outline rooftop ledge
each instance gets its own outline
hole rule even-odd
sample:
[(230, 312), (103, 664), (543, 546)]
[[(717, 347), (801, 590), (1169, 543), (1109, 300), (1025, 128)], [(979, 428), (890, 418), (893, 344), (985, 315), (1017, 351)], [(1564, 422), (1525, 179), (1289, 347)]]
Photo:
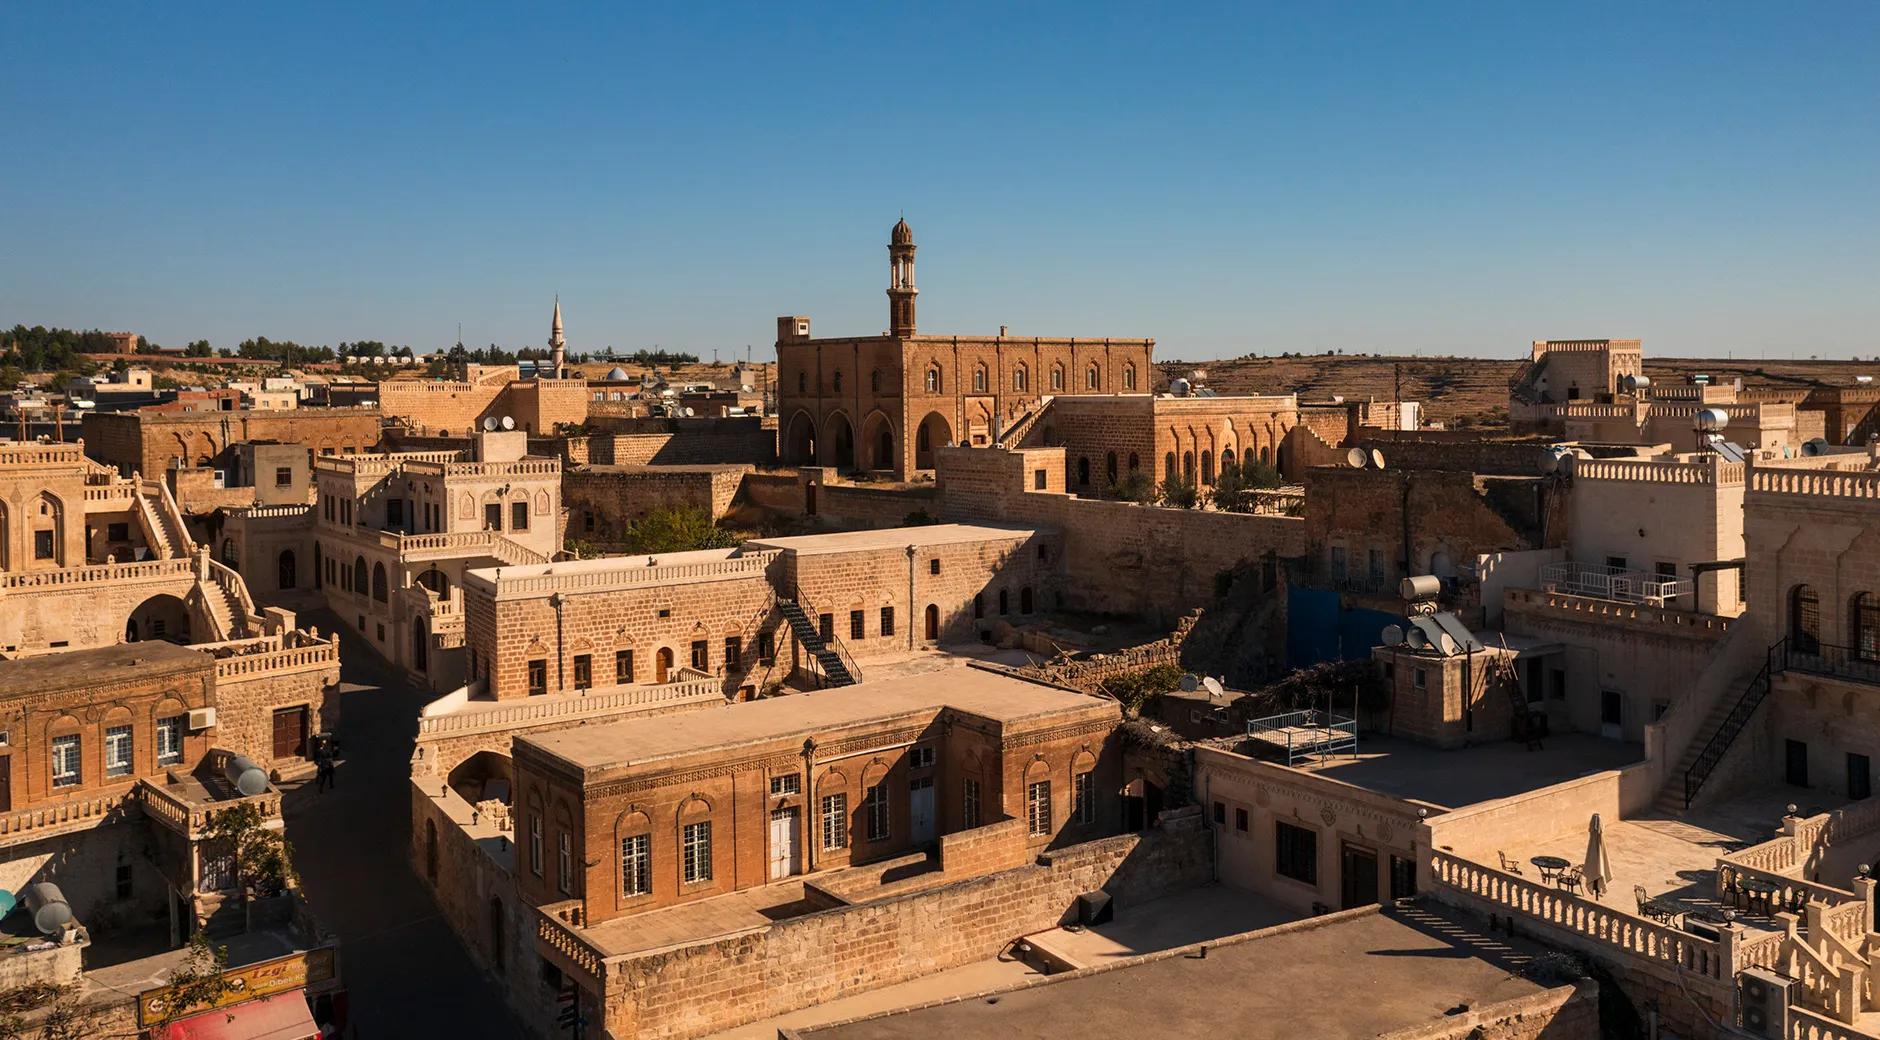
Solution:
[(1504, 608), (1533, 613), (1549, 613), (1585, 621), (1606, 621), (1675, 629), (1694, 634), (1721, 636), (1727, 632), (1739, 619), (1705, 613), (1540, 589), (1511, 588), (1504, 591)]

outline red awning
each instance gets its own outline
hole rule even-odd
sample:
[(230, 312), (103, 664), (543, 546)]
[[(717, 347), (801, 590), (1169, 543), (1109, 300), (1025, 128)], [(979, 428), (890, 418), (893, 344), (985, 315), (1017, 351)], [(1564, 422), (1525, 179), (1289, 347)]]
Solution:
[(195, 1015), (173, 1023), (161, 1035), (164, 1040), (318, 1040), (319, 1030), (310, 1013), (304, 990), (297, 989)]

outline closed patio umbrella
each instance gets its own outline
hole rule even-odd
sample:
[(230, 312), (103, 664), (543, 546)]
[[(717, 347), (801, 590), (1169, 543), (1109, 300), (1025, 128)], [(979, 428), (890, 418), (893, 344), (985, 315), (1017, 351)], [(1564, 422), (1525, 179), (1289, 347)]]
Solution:
[(1611, 864), (1605, 845), (1600, 816), (1594, 813), (1589, 824), (1589, 840), (1583, 869), (1588, 887), (1596, 898), (1600, 898), (1612, 880)]

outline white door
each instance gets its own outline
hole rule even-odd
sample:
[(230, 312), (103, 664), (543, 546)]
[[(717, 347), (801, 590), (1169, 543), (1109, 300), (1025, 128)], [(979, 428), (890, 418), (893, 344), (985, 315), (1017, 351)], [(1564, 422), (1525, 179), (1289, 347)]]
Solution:
[(934, 841), (935, 833), (933, 780), (929, 777), (910, 781), (910, 832), (913, 843), (920, 844)]
[(794, 808), (781, 808), (773, 810), (770, 817), (769, 864), (769, 879), (775, 880), (795, 875), (800, 872), (797, 844), (797, 824), (798, 810)]

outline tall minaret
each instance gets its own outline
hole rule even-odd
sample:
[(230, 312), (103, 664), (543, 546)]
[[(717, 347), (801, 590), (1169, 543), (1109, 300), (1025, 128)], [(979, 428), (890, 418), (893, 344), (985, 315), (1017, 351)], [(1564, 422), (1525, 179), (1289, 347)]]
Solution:
[(565, 342), (561, 314), (559, 307), (559, 298), (556, 294), (549, 344), (552, 352), (552, 378), (562, 378), (565, 364)]
[(914, 254), (916, 249), (910, 228), (903, 217), (892, 229), (889, 247), (891, 267), (891, 284), (887, 291), (890, 301), (890, 334), (896, 336), (913, 336), (916, 332), (916, 297), (918, 291), (915, 284)]

